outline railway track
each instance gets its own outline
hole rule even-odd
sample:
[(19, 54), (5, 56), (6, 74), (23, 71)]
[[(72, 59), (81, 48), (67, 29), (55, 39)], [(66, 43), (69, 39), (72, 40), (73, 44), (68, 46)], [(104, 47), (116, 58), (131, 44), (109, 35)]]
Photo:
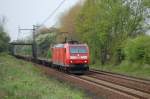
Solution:
[(101, 80), (113, 83), (118, 85), (123, 86), (137, 90), (150, 94), (150, 80), (143, 79), (139, 78), (131, 77), (132, 76), (127, 76), (120, 74), (113, 73), (109, 72), (94, 70), (90, 70), (91, 75), (88, 76)]
[(90, 70), (88, 74), (86, 75), (81, 76), (79, 77), (85, 80), (87, 80), (100, 85), (113, 89), (115, 91), (119, 91), (123, 93), (125, 93), (129, 95), (133, 96), (138, 99), (150, 99), (150, 81), (148, 80), (139, 79), (134, 77), (125, 76), (118, 74), (111, 73), (109, 72), (93, 70)]
[[(51, 65), (50, 64), (49, 61), (43, 59), (39, 59), (35, 62), (42, 65), (45, 64), (42, 67), (45, 72), (50, 75), (52, 75), (60, 79), (67, 81), (84, 88), (97, 96), (99, 96), (105, 99), (150, 99), (150, 81), (133, 77), (131, 77), (119, 74), (111, 73), (103, 71), (93, 70), (92, 69), (87, 73), (84, 75), (77, 75), (69, 74), (69, 75), (62, 72), (57, 71), (47, 67), (43, 67), (46, 65), (47, 66)], [(22, 56), (22, 60), (23, 59), (29, 60), (27, 58), (23, 58)], [(97, 97), (96, 99), (102, 99)], [(19, 56), (18, 58), (20, 58)]]

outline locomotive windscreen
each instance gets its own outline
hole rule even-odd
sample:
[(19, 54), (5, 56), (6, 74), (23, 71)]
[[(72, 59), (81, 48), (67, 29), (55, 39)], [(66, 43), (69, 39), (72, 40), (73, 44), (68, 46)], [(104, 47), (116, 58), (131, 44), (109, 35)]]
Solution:
[(82, 46), (71, 46), (70, 49), (70, 53), (87, 53), (87, 51), (86, 47)]

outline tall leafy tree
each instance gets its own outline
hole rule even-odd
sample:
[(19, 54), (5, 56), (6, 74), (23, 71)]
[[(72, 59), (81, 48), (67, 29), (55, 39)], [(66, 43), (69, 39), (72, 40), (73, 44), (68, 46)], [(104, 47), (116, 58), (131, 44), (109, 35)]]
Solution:
[(7, 51), (8, 49), (8, 44), (10, 40), (10, 39), (6, 32), (4, 31), (4, 27), (5, 19), (6, 18), (2, 17), (0, 19), (0, 52)]
[(76, 29), (79, 39), (88, 43), (91, 49), (93, 60), (98, 59), (100, 58), (102, 63), (104, 63), (109, 59), (114, 60), (118, 60), (119, 59), (115, 59), (120, 51), (121, 43), (129, 37), (134, 37), (142, 33), (143, 33), (143, 28), (142, 28), (144, 20), (143, 14), (144, 10), (143, 3), (141, 0), (86, 0), (82, 10), (80, 13), (79, 17), (77, 19), (76, 25)]
[(60, 27), (59, 27), (61, 32), (65, 32), (65, 35), (72, 39), (75, 39), (75, 34), (76, 30), (75, 32), (75, 26), (76, 18), (77, 18), (82, 7), (82, 4), (78, 4), (80, 3), (77, 4), (74, 6), (69, 10), (61, 15), (60, 20)]

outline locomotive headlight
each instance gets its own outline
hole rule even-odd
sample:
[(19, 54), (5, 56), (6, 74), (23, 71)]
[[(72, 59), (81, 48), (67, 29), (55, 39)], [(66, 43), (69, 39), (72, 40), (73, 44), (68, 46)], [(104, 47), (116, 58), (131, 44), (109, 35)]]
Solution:
[(76, 59), (76, 56), (70, 56), (70, 59)]
[(84, 63), (87, 63), (87, 61), (84, 61)]
[(87, 59), (87, 56), (81, 56), (81, 59)]
[(72, 63), (72, 61), (69, 62)]

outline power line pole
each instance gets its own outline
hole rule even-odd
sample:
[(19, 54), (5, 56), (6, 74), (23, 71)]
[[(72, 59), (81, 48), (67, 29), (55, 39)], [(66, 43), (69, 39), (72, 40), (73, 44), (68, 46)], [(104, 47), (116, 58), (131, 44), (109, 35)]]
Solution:
[(37, 49), (36, 36), (36, 29), (40, 26), (34, 25), (33, 26), (33, 56), (36, 62), (37, 58)]
[(35, 35), (36, 37), (36, 29), (39, 27), (35, 25), (34, 24), (32, 29), (23, 29), (19, 28), (18, 30), (19, 32), (24, 31), (32, 31), (33, 40), (32, 43), (32, 55), (35, 61), (37, 60), (37, 45), (35, 37), (36, 39)]

